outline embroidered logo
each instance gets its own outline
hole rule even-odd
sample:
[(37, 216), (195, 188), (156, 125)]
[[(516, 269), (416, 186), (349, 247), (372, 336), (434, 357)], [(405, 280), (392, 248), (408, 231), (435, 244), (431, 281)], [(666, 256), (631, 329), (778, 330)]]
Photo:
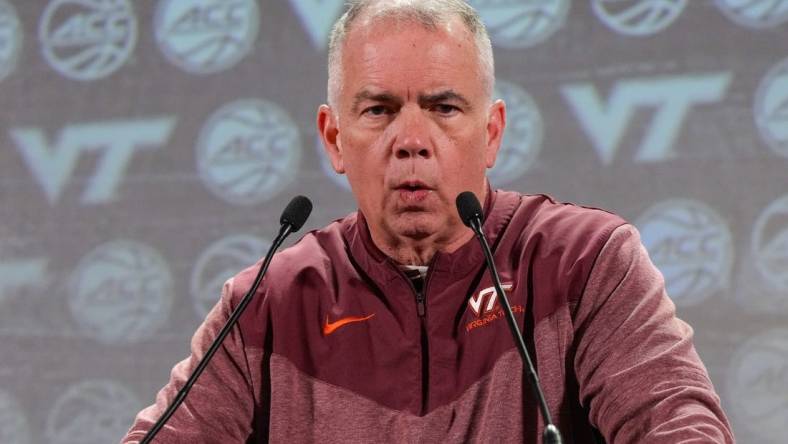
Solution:
[(323, 325), (323, 335), (327, 336), (333, 333), (338, 329), (348, 324), (352, 323), (365, 321), (371, 319), (376, 314), (372, 314), (364, 317), (354, 316), (345, 317), (333, 322), (329, 322), (328, 316), (327, 314)]
[[(493, 322), (505, 318), (504, 309), (497, 302), (497, 293), (494, 287), (489, 287), (480, 291), (474, 296), (469, 299), (468, 306), (475, 316), (471, 318), (472, 320), (465, 325), (466, 333), (480, 327), (485, 327), (489, 325)], [(516, 315), (525, 313), (525, 307), (522, 305), (511, 305), (512, 312)], [(503, 290), (507, 293), (513, 289), (513, 283), (502, 284)]]
[[(468, 304), (469, 307), (475, 315), (477, 317), (488, 314), (494, 310), (497, 302), (497, 293), (494, 287), (489, 287), (482, 290), (477, 294), (469, 299)], [(510, 291), (513, 287), (512, 283), (502, 284), (503, 291)]]

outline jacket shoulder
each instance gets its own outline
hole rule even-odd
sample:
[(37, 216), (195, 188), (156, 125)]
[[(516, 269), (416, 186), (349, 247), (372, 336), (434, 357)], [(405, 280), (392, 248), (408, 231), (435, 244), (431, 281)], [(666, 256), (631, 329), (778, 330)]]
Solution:
[(533, 282), (534, 289), (551, 301), (538, 309), (538, 316), (549, 314), (559, 306), (579, 300), (598, 257), (604, 246), (617, 228), (628, 223), (619, 216), (601, 209), (556, 201), (548, 195), (523, 195), (506, 233), (506, 238), (503, 242), (504, 248), (511, 248), (511, 255), (518, 258), (518, 263), (526, 267), (529, 275), (536, 277)]
[(556, 241), (590, 241), (597, 237), (607, 239), (615, 228), (627, 223), (624, 219), (613, 213), (602, 209), (565, 202), (560, 202), (547, 195), (538, 194), (536, 195), (522, 195), (522, 203), (518, 209), (518, 215), (527, 219), (524, 228), (529, 234), (537, 234)]

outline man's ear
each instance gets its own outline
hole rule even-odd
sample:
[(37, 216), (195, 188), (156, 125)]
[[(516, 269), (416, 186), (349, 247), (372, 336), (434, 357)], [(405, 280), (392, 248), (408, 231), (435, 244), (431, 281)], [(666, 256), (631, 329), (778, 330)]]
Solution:
[(339, 140), (338, 116), (334, 112), (328, 105), (321, 105), (318, 110), (317, 115), (317, 127), (325, 151), (331, 163), (334, 170), (339, 174), (345, 174), (343, 159), (343, 155)]
[(497, 99), (490, 107), (488, 113), (488, 120), (486, 130), (486, 136), (487, 143), (485, 147), (485, 159), (487, 168), (491, 168), (495, 165), (496, 157), (501, 145), (506, 124), (506, 107), (503, 100)]

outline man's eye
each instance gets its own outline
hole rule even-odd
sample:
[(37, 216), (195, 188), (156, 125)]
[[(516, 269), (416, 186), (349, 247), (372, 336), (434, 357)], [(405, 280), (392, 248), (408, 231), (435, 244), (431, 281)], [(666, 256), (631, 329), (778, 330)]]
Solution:
[(447, 104), (439, 104), (434, 107), (434, 110), (440, 114), (444, 114), (448, 115), (460, 110), (456, 106)]
[(374, 116), (381, 116), (387, 114), (387, 110), (385, 106), (381, 105), (377, 105), (365, 109), (362, 114), (366, 114)]

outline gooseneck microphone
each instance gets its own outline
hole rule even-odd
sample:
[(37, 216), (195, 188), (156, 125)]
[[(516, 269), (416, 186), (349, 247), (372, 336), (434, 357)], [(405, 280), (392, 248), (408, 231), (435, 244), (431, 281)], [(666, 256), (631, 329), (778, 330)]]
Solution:
[(288, 235), (299, 230), (303, 225), (311, 213), (312, 207), (311, 201), (303, 196), (297, 196), (292, 199), (283, 212), (280, 218), (280, 232), (274, 240), (250, 289), (232, 313), (199, 363), (171, 403), (154, 425), (140, 442), (140, 444), (149, 444), (156, 435), (185, 399), (190, 390), (213, 356), (225, 338), (237, 322), (242, 313), (253, 298), (271, 261), (274, 254)]
[(480, 243), (500, 302), (501, 302), (508, 325), (524, 364), (529, 380), (530, 386), (534, 395), (538, 399), (542, 416), (546, 426), (543, 435), (543, 443), (556, 444), (561, 444), (562, 440), (559, 430), (553, 423), (534, 367), (506, 295), (502, 288), (499, 276), (493, 260), (492, 254), (487, 240), (482, 230), (483, 211), (479, 202), (475, 195), (468, 190), (459, 194), (456, 199), (456, 206), (461, 219), (465, 225), (471, 228)]

